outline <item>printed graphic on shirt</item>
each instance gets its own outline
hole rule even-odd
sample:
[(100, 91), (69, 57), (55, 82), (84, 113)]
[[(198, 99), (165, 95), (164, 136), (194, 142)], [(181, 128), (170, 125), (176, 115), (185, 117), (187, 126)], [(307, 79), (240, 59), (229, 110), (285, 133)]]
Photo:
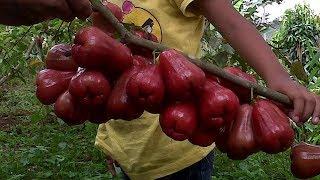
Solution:
[(153, 34), (157, 37), (159, 42), (162, 42), (162, 32), (160, 24), (158, 20), (148, 11), (147, 10), (140, 7), (136, 7), (130, 0), (125, 0), (122, 5), (122, 9), (124, 13), (124, 18), (123, 23), (133, 24), (141, 27), (148, 32)]

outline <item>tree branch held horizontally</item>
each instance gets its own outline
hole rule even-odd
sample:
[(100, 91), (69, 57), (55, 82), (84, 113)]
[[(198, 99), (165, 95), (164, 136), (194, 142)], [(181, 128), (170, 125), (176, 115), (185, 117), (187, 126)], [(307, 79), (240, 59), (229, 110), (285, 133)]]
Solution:
[[(198, 59), (192, 58), (185, 54), (184, 55), (189, 58), (189, 61), (193, 63), (202, 69), (212, 74), (224, 79), (228, 80), (237, 85), (253, 90), (253, 92), (260, 95), (275, 101), (288, 105), (292, 105), (291, 100), (285, 95), (268, 88), (259, 85), (240, 78), (236, 76), (226, 72), (214, 64), (205, 62)], [(148, 48), (155, 51), (161, 52), (165, 50), (170, 48), (163, 45), (159, 43), (157, 43), (137, 37), (127, 30), (122, 23), (118, 21), (118, 19), (114, 16), (110, 10), (104, 7), (100, 0), (90, 0), (93, 8), (95, 10), (102, 14), (105, 19), (112, 24), (112, 26), (116, 29), (118, 33), (120, 33), (122, 38), (131, 43), (144, 47)]]

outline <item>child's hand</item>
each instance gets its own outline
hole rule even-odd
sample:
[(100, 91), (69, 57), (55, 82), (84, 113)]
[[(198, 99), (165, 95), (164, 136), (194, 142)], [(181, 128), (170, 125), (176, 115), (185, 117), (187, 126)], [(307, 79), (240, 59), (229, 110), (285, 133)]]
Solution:
[(320, 106), (320, 96), (314, 94), (310, 92), (303, 86), (293, 80), (288, 78), (284, 79), (278, 78), (268, 83), (268, 86), (272, 89), (280, 92), (285, 94), (293, 101), (294, 109), (289, 114), (289, 115), (292, 119), (294, 121), (298, 123), (304, 122), (308, 120), (311, 115), (312, 117), (312, 123), (315, 124), (319, 124)]
[(48, 18), (50, 19), (55, 18), (59, 18), (66, 21), (70, 21), (76, 17), (83, 19), (89, 16), (90, 16), (91, 12), (92, 12), (91, 7), (89, 0), (44, 0), (46, 1), (40, 0), (18, 0), (18, 4), (17, 4), (19, 7), (24, 9), (24, 11), (17, 13), (24, 14), (25, 14), (25, 18), (29, 20), (30, 23), (38, 22), (42, 21), (42, 18)]
[(7, 25), (29, 25), (56, 18), (59, 18), (66, 21), (70, 21), (76, 17), (83, 19), (89, 17), (92, 12), (91, 5), (89, 0), (14, 0), (16, 1), (9, 0), (5, 0), (0, 3), (1, 7), (0, 8), (0, 23), (3, 23)]

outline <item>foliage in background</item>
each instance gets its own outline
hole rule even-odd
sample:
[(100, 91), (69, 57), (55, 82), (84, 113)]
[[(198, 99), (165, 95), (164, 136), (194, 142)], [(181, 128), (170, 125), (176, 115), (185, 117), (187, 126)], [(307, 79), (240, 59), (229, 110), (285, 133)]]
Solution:
[[(42, 67), (44, 58), (47, 51), (54, 45), (60, 43), (68, 43), (72, 42), (74, 34), (78, 29), (85, 24), (81, 21), (74, 21), (69, 23), (63, 22), (60, 20), (55, 20), (38, 24), (28, 27), (25, 26), (15, 27), (0, 25), (0, 87), (3, 83), (2, 80), (8, 80), (17, 77), (24, 81), (23, 73), (35, 73), (36, 67)], [(5, 78), (8, 76), (12, 76), (7, 79)]]
[(282, 22), (279, 30), (273, 38), (272, 43), (273, 47), (279, 52), (285, 56), (281, 59), (285, 59), (284, 64), (290, 68), (292, 74), (296, 76), (300, 80), (306, 83), (318, 81), (316, 77), (314, 80), (314, 75), (318, 75), (320, 68), (318, 52), (319, 52), (320, 39), (320, 17), (315, 14), (308, 5), (297, 5), (294, 9), (286, 11), (282, 19)]
[(281, 26), (279, 30), (276, 34), (273, 40), (273, 44), (276, 48), (281, 49), (284, 53), (288, 55), (291, 62), (298, 60), (300, 61), (305, 65), (307, 62), (309, 56), (309, 51), (308, 46), (317, 47), (319, 42), (320, 34), (320, 19), (311, 9), (308, 5), (297, 5), (294, 9), (286, 11), (282, 19)]

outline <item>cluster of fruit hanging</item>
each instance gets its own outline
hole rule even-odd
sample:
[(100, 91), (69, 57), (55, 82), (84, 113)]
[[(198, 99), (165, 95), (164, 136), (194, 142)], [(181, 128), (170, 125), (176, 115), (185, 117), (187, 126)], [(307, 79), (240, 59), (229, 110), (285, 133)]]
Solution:
[[(159, 121), (164, 134), (177, 141), (187, 140), (198, 146), (210, 146), (215, 142), (219, 150), (227, 154), (229, 158), (240, 160), (260, 151), (272, 154), (282, 152), (291, 147), (294, 140), (294, 131), (291, 127), (289, 119), (284, 112), (285, 108), (276, 105), (269, 100), (251, 96), (251, 91), (223, 79), (211, 75), (188, 61), (185, 56), (173, 49), (162, 52), (156, 61), (151, 50), (129, 43), (122, 43), (113, 37), (115, 30), (99, 13), (93, 13), (93, 26), (83, 28), (75, 35), (74, 45), (59, 44), (51, 48), (46, 57), (46, 68), (38, 73), (36, 81), (37, 87), (36, 95), (41, 102), (46, 105), (54, 104), (54, 110), (56, 115), (70, 125), (78, 125), (87, 121), (100, 124), (112, 119), (120, 119), (129, 121), (139, 118), (146, 111), (153, 113), (160, 114)], [(303, 144), (294, 147), (292, 155), (292, 170), (295, 175), (302, 178), (314, 176), (320, 173), (320, 147)], [(252, 82), (257, 83), (255, 77), (235, 67), (226, 67), (225, 71)], [(136, 29), (133, 33), (140, 37), (157, 42), (157, 37), (140, 29)], [(121, 22), (123, 16), (121, 9), (114, 4), (108, 3), (106, 5)], [(314, 156), (313, 160), (307, 159), (307, 153)]]

